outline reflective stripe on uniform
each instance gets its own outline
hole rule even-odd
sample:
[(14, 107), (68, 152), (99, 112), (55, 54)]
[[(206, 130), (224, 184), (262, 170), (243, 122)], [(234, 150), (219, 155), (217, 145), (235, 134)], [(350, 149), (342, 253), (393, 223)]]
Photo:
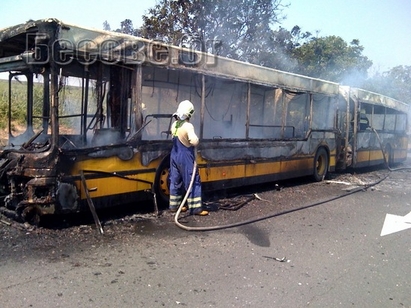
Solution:
[(177, 209), (180, 205), (183, 199), (184, 198), (180, 195), (170, 195), (169, 208), (172, 209)]
[(190, 209), (200, 208), (202, 205), (202, 200), (201, 195), (200, 197), (188, 198), (187, 199), (187, 204)]

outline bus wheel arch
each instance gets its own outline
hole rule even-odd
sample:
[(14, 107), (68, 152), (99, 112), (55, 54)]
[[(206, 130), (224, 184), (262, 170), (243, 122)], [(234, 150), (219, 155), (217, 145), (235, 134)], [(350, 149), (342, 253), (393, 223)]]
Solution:
[(169, 198), (169, 177), (170, 159), (170, 155), (166, 155), (162, 160), (157, 169), (155, 176), (154, 187), (154, 191), (156, 195), (157, 205), (162, 209), (168, 208)]
[(329, 158), (329, 153), (327, 149), (322, 146), (318, 148), (314, 157), (313, 173), (313, 177), (315, 181), (319, 182), (323, 180), (326, 176), (328, 172), (330, 159)]

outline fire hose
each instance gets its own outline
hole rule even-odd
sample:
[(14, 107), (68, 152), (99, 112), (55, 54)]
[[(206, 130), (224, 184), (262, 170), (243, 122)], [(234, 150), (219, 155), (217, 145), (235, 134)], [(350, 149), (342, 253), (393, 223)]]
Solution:
[[(197, 166), (196, 159), (194, 159), (193, 170), (189, 186), (183, 199), (174, 217), (174, 221), (177, 226), (185, 230), (190, 231), (208, 231), (224, 229), (235, 227), (251, 223), (257, 221), (262, 220), (267, 218), (259, 218), (258, 220), (252, 219), (241, 222), (230, 224), (214, 226), (202, 227), (192, 227), (186, 226), (182, 224), (178, 221), (178, 218), (185, 203), (191, 191), (194, 181), (196, 173)], [(256, 198), (261, 200), (261, 198), (257, 196), (259, 195), (254, 194), (252, 199)]]
[[(174, 220), (175, 224), (179, 227), (185, 230), (190, 231), (211, 231), (231, 228), (241, 226), (279, 216), (302, 210), (306, 209), (340, 199), (358, 192), (363, 191), (380, 183), (388, 177), (389, 173), (382, 178), (374, 182), (352, 190), (342, 195), (330, 198), (326, 200), (284, 211), (255, 218), (254, 218), (239, 222), (230, 224), (213, 226), (203, 227), (194, 227), (186, 226), (182, 224), (178, 221), (179, 216), (184, 205), (191, 191), (193, 184), (196, 172), (197, 167), (196, 156), (196, 150), (195, 153), (195, 157), (193, 167), (193, 171), (189, 186), (183, 199), (175, 215)], [(370, 127), (377, 136), (378, 141), (379, 141), (385, 165), (390, 172), (411, 169), (410, 167), (394, 168), (396, 169), (391, 168), (387, 160), (381, 140), (377, 132), (374, 128)], [(253, 195), (257, 197), (256, 193)]]
[[(180, 213), (185, 201), (187, 198), (185, 197), (175, 215), (174, 220), (176, 225), (181, 228), (188, 231), (211, 231), (225, 229), (242, 226), (248, 224), (257, 222), (271, 218), (310, 208), (316, 206), (324, 204), (353, 194), (367, 189), (378, 184), (384, 180), (388, 175), (373, 183), (365, 185), (356, 189), (350, 191), (342, 195), (338, 196), (322, 201), (311, 204), (288, 210), (283, 211), (276, 213), (254, 218), (235, 223), (230, 224), (213, 226), (203, 227), (192, 227), (186, 226), (182, 224), (178, 221), (178, 217)], [(187, 190), (186, 196), (188, 196), (191, 188)]]

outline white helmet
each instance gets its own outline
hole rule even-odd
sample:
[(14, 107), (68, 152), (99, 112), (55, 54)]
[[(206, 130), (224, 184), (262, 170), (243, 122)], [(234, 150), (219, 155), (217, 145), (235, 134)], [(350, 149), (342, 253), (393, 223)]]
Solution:
[(188, 100), (183, 100), (185, 101), (180, 102), (177, 110), (173, 115), (173, 116), (177, 116), (179, 120), (184, 120), (191, 117), (194, 113), (194, 107), (192, 103)]

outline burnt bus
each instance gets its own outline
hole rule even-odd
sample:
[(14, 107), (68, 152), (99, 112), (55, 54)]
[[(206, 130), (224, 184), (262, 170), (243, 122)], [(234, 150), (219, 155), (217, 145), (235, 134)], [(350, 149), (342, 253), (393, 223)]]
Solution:
[[(305, 176), (321, 181), (328, 172), (382, 163), (386, 153), (391, 163), (405, 161), (407, 149), (407, 105), (375, 93), (344, 87), (332, 82), (293, 74), (217, 56), (190, 48), (183, 48), (124, 34), (84, 28), (54, 19), (46, 19), (24, 23), (0, 30), (0, 74), (7, 79), (0, 80), (0, 111), (4, 110), (3, 136), (0, 140), (0, 208), (3, 213), (37, 224), (42, 215), (78, 212), (92, 206), (97, 210), (130, 202), (138, 208), (143, 200), (153, 200), (154, 207), (167, 205), (169, 157), (172, 144), (170, 134), (172, 115), (181, 101), (188, 99), (194, 104), (196, 112), (192, 119), (200, 138), (197, 161), (204, 191), (217, 190)], [(360, 130), (362, 109), (369, 120), (369, 127)], [(382, 143), (377, 142), (376, 131)]]

